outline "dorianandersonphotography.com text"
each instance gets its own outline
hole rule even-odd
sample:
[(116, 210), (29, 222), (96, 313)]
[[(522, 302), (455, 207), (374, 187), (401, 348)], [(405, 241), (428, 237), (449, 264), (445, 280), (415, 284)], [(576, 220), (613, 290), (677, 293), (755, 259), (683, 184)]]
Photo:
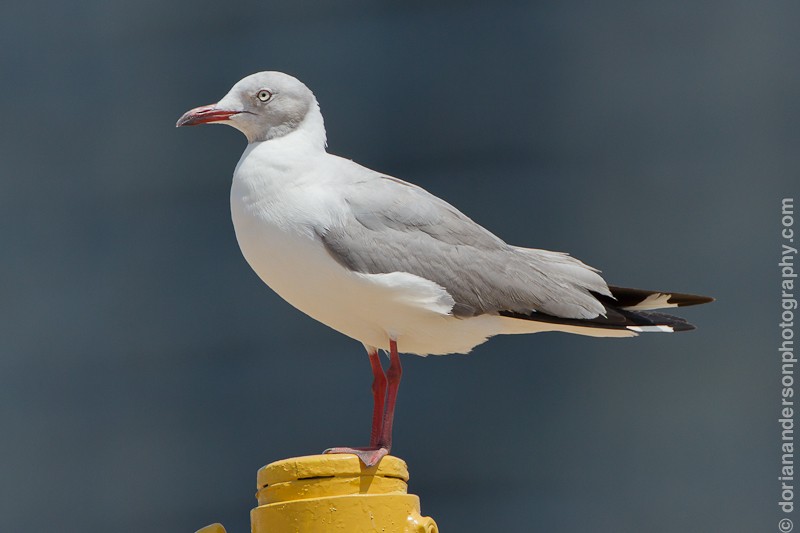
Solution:
[[(778, 505), (786, 516), (794, 511), (794, 399), (795, 393), (794, 380), (795, 366), (797, 362), (794, 347), (794, 322), (798, 304), (795, 294), (795, 282), (797, 277), (796, 262), (797, 251), (794, 238), (794, 198), (784, 198), (781, 202), (781, 242), (780, 257), (778, 265), (780, 269), (780, 302), (781, 310), (779, 326), (780, 334), (779, 351), (781, 375), (781, 398), (779, 422), (781, 430), (780, 449), (781, 464), (778, 479), (780, 486), (780, 498)], [(785, 533), (793, 529), (792, 520), (784, 516), (778, 523), (778, 530)]]

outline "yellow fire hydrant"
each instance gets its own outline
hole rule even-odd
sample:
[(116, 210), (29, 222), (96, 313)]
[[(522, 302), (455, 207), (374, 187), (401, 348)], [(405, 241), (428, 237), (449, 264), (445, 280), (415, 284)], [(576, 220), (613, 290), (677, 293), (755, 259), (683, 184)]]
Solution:
[[(432, 518), (421, 516), (419, 497), (407, 493), (408, 471), (405, 461), (392, 456), (386, 456), (375, 466), (367, 468), (354, 455), (333, 454), (291, 458), (275, 462), (261, 468), (257, 475), (257, 494), (258, 506), (251, 511), (251, 533), (319, 533), (330, 532), (353, 533), (438, 533), (438, 527)], [(202, 528), (196, 533), (225, 533), (225, 529), (219, 523)]]

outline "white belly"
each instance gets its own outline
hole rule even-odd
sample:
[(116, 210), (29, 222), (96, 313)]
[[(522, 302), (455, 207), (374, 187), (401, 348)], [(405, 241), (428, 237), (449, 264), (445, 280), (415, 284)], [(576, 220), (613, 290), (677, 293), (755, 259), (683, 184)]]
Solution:
[(495, 316), (483, 316), (461, 320), (449, 315), (454, 301), (443, 288), (433, 282), (408, 273), (362, 274), (349, 271), (330, 256), (315, 233), (301, 223), (286, 224), (286, 217), (295, 216), (285, 202), (252, 202), (234, 183), (231, 198), (232, 216), (238, 242), (245, 258), (260, 278), (285, 300), (308, 315), (338, 331), (367, 345), (388, 350), (390, 337), (396, 339), (401, 353), (430, 354), (465, 353), (502, 329), (502, 320)]

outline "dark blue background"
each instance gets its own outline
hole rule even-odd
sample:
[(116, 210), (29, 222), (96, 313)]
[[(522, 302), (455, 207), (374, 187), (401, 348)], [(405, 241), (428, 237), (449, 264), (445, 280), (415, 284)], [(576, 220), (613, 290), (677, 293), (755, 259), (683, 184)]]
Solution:
[(278, 459), (367, 442), (371, 404), (369, 364), (361, 345), (303, 316), (265, 287), (242, 259), (231, 227), (228, 200), (231, 173), (246, 141), (229, 127), (175, 130), (174, 121), (188, 108), (216, 101), (242, 76), (261, 70), (282, 70), (301, 78), (316, 93), (326, 119), (330, 151), (424, 186), (513, 244), (567, 251), (602, 270), (612, 284), (712, 294), (719, 302), (683, 312), (700, 330), (688, 334), (613, 340), (550, 334), (496, 338), (467, 356), (406, 358), (393, 451), (410, 464), (412, 490), (444, 531), (740, 532), (773, 531), (778, 519), (778, 264), (780, 198), (799, 194), (800, 8), (790, 1), (562, 2), (230, 2), (150, 1), (8, 2), (0, 10), (0, 170), (0, 515), (4, 531), (189, 532), (219, 520), (233, 533), (247, 530), (257, 467)]

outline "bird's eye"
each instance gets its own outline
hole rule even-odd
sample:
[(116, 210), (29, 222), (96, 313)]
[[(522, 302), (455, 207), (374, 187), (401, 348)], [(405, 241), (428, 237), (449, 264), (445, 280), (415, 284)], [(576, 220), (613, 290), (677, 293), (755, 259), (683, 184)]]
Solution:
[(273, 94), (269, 91), (265, 89), (261, 89), (263, 90), (258, 91), (256, 95), (257, 98), (262, 102), (266, 102), (272, 98)]

